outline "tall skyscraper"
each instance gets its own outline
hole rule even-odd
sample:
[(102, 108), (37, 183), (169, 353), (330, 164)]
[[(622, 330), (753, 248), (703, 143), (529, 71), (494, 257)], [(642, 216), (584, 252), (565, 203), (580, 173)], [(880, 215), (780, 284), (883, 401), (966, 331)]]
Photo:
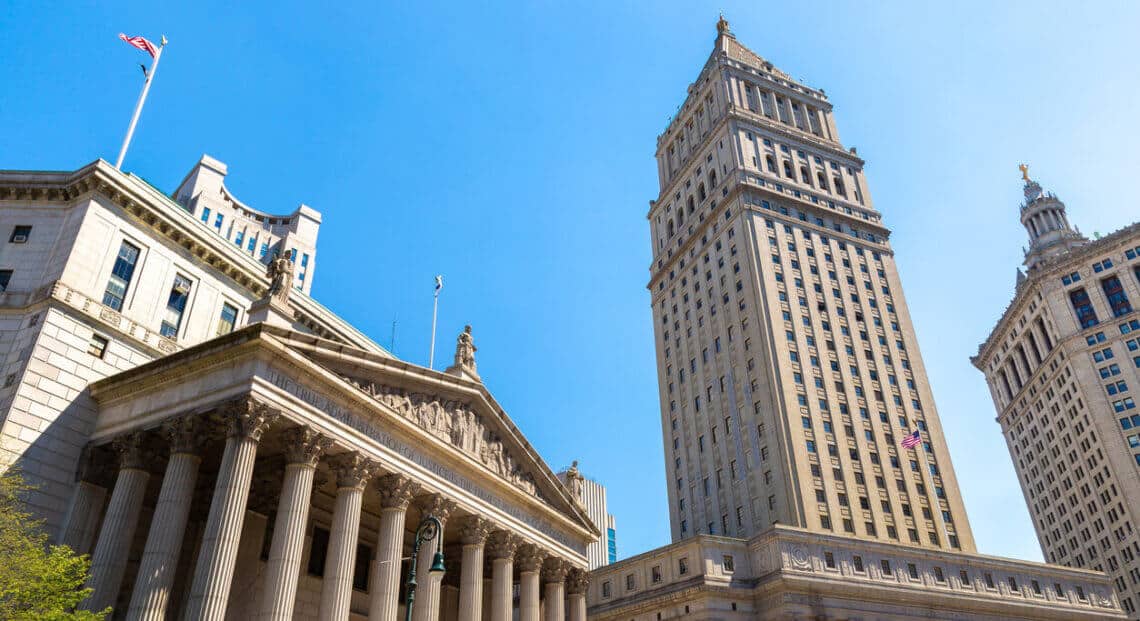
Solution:
[(1044, 555), (1049, 562), (1107, 572), (1113, 580), (1123, 609), (1135, 620), (1140, 602), (1140, 529), (1140, 517), (1140, 415), (1131, 389), (1140, 385), (1140, 318), (1133, 305), (1140, 300), (1140, 223), (1091, 241), (1070, 226), (1063, 203), (1032, 180), (1023, 166), (1025, 202), (1020, 207), (1020, 220), (1027, 230), (1030, 243), (1025, 255), (1026, 272), (1018, 270), (1015, 296), (972, 362), (986, 377), (1001, 425)]
[(576, 460), (571, 467), (556, 474), (557, 478), (569, 489), (571, 494), (580, 501), (587, 515), (600, 531), (600, 536), (586, 547), (586, 557), (591, 570), (615, 562), (617, 557), (616, 536), (616, 521), (613, 515), (608, 511), (607, 492), (603, 485), (582, 475), (578, 469)]
[[(864, 161), (841, 143), (832, 109), (823, 91), (803, 85), (739, 43), (721, 19), (714, 50), (656, 147), (661, 191), (648, 210), (654, 251), (649, 286), (652, 296), (672, 532), (675, 542), (699, 533), (751, 537), (775, 523), (917, 546), (974, 551), (974, 542), (899, 279), (887, 229), (872, 202), (863, 170)], [(921, 441), (916, 448), (902, 448), (899, 442), (917, 430)]]

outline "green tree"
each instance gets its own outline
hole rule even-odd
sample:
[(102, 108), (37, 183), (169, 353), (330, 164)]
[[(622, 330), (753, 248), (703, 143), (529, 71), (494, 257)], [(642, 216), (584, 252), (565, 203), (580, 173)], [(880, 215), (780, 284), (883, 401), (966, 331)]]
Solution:
[(77, 611), (76, 607), (91, 593), (84, 587), (89, 567), (89, 558), (77, 554), (67, 546), (50, 546), (41, 521), (34, 520), (24, 505), (21, 497), (29, 488), (18, 473), (10, 469), (0, 475), (0, 619), (15, 621), (99, 621), (109, 614), (110, 608), (102, 612)]

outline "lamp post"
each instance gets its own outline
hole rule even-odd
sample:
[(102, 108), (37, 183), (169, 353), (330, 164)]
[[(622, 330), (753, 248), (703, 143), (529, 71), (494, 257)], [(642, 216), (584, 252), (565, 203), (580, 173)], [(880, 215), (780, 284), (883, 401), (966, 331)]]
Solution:
[(437, 572), (441, 573), (445, 571), (442, 541), (442, 522), (434, 516), (430, 515), (423, 519), (417, 528), (413, 548), (408, 579), (406, 583), (406, 600), (405, 621), (411, 621), (415, 598), (417, 565), (418, 556), (421, 544), (436, 541), (436, 550), (429, 572), (433, 573)]

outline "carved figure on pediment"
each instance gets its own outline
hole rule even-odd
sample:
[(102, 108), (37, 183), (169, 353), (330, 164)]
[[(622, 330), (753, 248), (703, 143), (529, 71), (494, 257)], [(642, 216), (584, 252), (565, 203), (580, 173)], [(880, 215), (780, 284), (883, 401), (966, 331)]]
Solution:
[(271, 281), (268, 291), (269, 296), (278, 301), (287, 303), (289, 290), (292, 284), (293, 278), (293, 263), (282, 254), (278, 254), (267, 264), (267, 274)]

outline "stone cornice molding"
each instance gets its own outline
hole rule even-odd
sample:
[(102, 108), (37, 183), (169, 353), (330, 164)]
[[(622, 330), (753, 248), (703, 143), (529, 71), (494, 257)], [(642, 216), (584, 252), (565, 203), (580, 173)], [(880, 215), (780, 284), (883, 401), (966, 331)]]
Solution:
[(285, 455), (288, 464), (297, 464), (315, 468), (321, 459), (332, 445), (332, 439), (325, 436), (315, 431), (307, 425), (287, 429), (282, 432), (282, 437), (285, 447)]
[(406, 510), (420, 487), (410, 478), (400, 474), (393, 473), (379, 477), (376, 484), (382, 509)]
[(345, 488), (350, 488), (362, 491), (377, 471), (377, 464), (373, 461), (356, 452), (351, 452), (330, 457), (328, 460), (330, 467), (336, 474), (336, 481), (338, 489)]

